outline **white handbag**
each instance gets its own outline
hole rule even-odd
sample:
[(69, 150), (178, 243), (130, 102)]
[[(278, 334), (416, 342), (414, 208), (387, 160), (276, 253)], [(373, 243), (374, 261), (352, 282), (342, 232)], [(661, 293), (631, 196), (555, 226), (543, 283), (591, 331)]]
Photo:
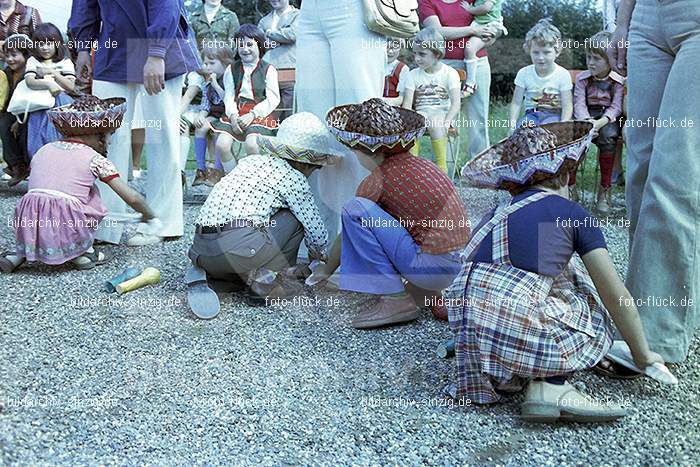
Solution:
[(363, 0), (365, 9), (365, 22), (368, 28), (372, 31), (386, 36), (406, 39), (414, 37), (419, 31), (418, 3), (417, 0)]
[(49, 109), (55, 106), (55, 97), (47, 90), (33, 90), (29, 88), (23, 79), (16, 86), (6, 111), (16, 116), (19, 123), (23, 124), (26, 120), (28, 114), (35, 111)]

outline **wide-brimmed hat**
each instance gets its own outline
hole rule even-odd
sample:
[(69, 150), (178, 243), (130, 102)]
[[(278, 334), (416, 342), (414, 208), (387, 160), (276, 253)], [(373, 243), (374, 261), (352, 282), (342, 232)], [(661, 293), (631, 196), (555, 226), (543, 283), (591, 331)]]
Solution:
[(328, 112), (326, 119), (331, 131), (340, 142), (351, 148), (363, 148), (372, 152), (392, 150), (406, 150), (426, 131), (426, 122), (424, 117), (418, 113), (401, 107), (392, 106), (380, 98), (374, 98), (359, 104), (344, 105), (335, 107)]
[(48, 116), (58, 131), (65, 136), (81, 136), (108, 133), (120, 128), (126, 108), (126, 99), (119, 97), (100, 99), (91, 95), (82, 95), (70, 104), (48, 110)]
[(333, 164), (339, 157), (343, 157), (342, 147), (334, 148), (332, 143), (334, 143), (332, 136), (321, 119), (312, 113), (306, 112), (301, 112), (292, 115), (285, 119), (280, 125), (276, 136), (265, 136), (261, 135), (257, 137), (257, 143), (261, 153), (271, 154), (279, 157), (304, 163), (323, 166)]
[(487, 188), (505, 189), (513, 185), (526, 185), (536, 183), (556, 176), (563, 164), (568, 160), (572, 161), (576, 164), (581, 161), (591, 141), (593, 124), (586, 121), (570, 121), (553, 123), (530, 127), (526, 126), (516, 130), (512, 136), (493, 145), (482, 152), (464, 166), (460, 174), (473, 186)]

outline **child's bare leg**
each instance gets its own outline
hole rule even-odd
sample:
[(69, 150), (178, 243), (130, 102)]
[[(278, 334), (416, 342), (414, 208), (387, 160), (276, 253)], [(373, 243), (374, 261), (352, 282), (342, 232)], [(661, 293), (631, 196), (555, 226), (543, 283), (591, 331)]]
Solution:
[(247, 155), (259, 154), (257, 143), (257, 139), (258, 133), (252, 133), (247, 136), (245, 140), (244, 147)]
[(221, 160), (225, 173), (229, 173), (230, 171), (234, 169), (237, 164), (235, 159), (231, 151), (231, 149), (233, 142), (233, 138), (226, 134), (219, 134), (216, 139), (216, 151), (220, 154)]
[(463, 97), (467, 97), (473, 94), (476, 89), (476, 76), (478, 65), (478, 60), (477, 53), (485, 47), (485, 42), (480, 38), (476, 36), (472, 36), (467, 43), (465, 49), (465, 61), (466, 79), (463, 88)]

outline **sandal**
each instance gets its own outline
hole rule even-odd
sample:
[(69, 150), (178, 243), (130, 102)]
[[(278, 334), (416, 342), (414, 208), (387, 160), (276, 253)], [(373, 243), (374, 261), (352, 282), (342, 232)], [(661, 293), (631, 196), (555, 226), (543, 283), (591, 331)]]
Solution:
[(6, 256), (11, 255), (11, 252), (3, 252), (0, 256), (0, 270), (5, 273), (11, 273), (13, 272), (26, 261), (23, 257), (22, 261), (17, 265), (16, 265), (11, 261), (6, 258)]
[[(102, 265), (106, 263), (113, 257), (105, 252), (99, 251), (94, 251), (92, 252), (85, 252), (80, 256), (72, 260), (75, 267), (79, 270), (87, 270), (92, 269), (96, 266)], [(89, 260), (88, 262), (77, 263), (74, 261), (80, 258), (85, 258)]]
[(601, 375), (615, 379), (626, 379), (626, 380), (639, 378), (643, 376), (643, 373), (640, 373), (626, 367), (611, 360), (604, 356), (593, 368), (593, 371)]

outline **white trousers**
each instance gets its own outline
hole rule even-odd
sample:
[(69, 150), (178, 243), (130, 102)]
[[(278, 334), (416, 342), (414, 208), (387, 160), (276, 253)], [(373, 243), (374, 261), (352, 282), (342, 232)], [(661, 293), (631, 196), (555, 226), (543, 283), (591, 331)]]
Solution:
[[(368, 30), (364, 22), (362, 0), (304, 0), (297, 25), (297, 44), (296, 93), (297, 111), (307, 111), (315, 114), (325, 121), (326, 114), (333, 106), (358, 103), (374, 97), (381, 97), (384, 83), (385, 49), (383, 37)], [(320, 211), (332, 242), (340, 231), (340, 216), (343, 204), (353, 198), (360, 181), (369, 174), (362, 166), (352, 152), (346, 150), (347, 155), (336, 165), (324, 167), (312, 175), (310, 183), (319, 204)]]
[[(179, 125), (179, 105), (184, 75), (166, 81), (164, 90), (155, 95), (149, 96), (146, 92), (143, 85), (138, 83), (117, 83), (101, 81), (93, 81), (93, 93), (100, 98), (115, 97), (124, 97), (127, 101), (127, 108), (121, 127), (113, 134), (108, 151), (108, 157), (116, 166), (121, 178), (127, 181), (131, 152), (131, 128), (145, 127), (145, 148), (148, 164), (148, 172), (146, 188), (146, 200), (162, 223), (162, 228), (157, 231), (147, 231), (145, 224), (139, 226), (139, 232), (158, 235), (164, 237), (179, 236), (183, 235), (183, 204), (182, 197)], [(113, 213), (122, 213), (126, 211), (126, 203), (104, 184), (98, 182), (103, 201), (108, 210)], [(101, 224), (95, 236), (96, 239), (116, 244), (120, 242), (123, 230), (123, 225), (109, 226)], [(145, 122), (133, 122), (136, 97), (141, 100), (142, 118)]]

